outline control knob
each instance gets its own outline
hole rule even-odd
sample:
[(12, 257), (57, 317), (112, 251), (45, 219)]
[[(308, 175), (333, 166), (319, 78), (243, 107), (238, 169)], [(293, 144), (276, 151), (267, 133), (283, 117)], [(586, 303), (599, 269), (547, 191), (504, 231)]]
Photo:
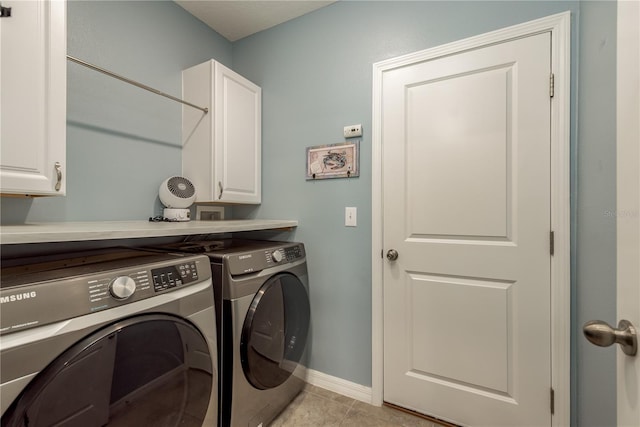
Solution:
[(128, 298), (133, 295), (136, 289), (136, 283), (131, 277), (127, 276), (120, 276), (115, 279), (110, 283), (109, 288), (111, 295), (115, 298), (119, 300), (124, 300)]
[(283, 260), (283, 256), (281, 252), (279, 250), (275, 250), (277, 251), (272, 252), (272, 256), (273, 260), (277, 263), (281, 262)]

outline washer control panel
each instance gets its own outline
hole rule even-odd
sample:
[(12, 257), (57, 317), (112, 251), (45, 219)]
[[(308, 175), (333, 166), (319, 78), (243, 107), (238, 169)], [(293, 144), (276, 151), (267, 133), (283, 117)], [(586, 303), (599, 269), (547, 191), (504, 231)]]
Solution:
[(111, 296), (115, 298), (120, 300), (124, 300), (132, 296), (136, 289), (136, 283), (131, 277), (127, 276), (119, 276), (110, 283), (109, 289)]
[(202, 255), (157, 254), (148, 258), (146, 263), (125, 268), (102, 268), (98, 263), (94, 273), (86, 274), (91, 268), (85, 266), (80, 270), (69, 269), (69, 277), (52, 281), (47, 281), (0, 289), (0, 297), (2, 302), (0, 334), (17, 331), (108, 309), (132, 303), (210, 280), (211, 272), (209, 258)]
[(161, 292), (199, 281), (198, 266), (196, 261), (187, 261), (177, 264), (173, 264), (160, 267), (140, 270), (132, 272), (127, 275), (121, 275), (114, 277), (110, 276), (88, 280), (88, 286), (89, 296), (93, 311), (106, 308), (114, 304), (109, 304), (109, 300), (123, 301), (128, 300), (132, 301), (147, 298)]
[(198, 281), (198, 273), (195, 261), (151, 270), (151, 274), (153, 279), (154, 292), (158, 292), (163, 291), (183, 285)]
[(135, 300), (138, 298), (130, 298), (137, 292), (145, 293), (150, 287), (149, 275), (147, 270), (139, 270), (130, 272), (126, 275), (101, 275), (87, 279), (87, 287), (92, 311), (96, 311), (104, 308), (108, 308), (111, 300), (118, 301), (124, 301), (130, 299)]

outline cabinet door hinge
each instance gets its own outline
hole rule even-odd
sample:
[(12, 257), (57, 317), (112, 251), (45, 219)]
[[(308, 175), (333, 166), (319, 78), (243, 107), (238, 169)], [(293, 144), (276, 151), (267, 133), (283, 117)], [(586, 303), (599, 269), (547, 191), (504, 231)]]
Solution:
[(552, 415), (554, 414), (555, 410), (555, 392), (553, 388), (551, 388), (550, 391), (550, 410)]
[(550, 234), (550, 255), (554, 255), (555, 249), (555, 235), (554, 231), (551, 231)]
[(554, 80), (554, 74), (552, 73), (550, 74), (549, 87), (549, 95), (552, 99), (554, 96), (555, 85)]

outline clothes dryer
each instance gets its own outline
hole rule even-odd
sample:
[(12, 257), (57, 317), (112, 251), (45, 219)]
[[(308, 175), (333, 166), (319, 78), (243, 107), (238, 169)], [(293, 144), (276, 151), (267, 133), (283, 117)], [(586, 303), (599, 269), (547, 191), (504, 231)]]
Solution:
[(173, 245), (164, 249), (206, 254), (210, 258), (217, 306), (218, 322), (220, 389), (220, 427), (256, 427), (268, 425), (295, 397), (305, 386), (307, 359), (306, 346), (310, 324), (310, 309), (308, 293), (308, 276), (305, 249), (303, 243), (227, 239), (229, 240), (190, 242)]
[(57, 257), (48, 261), (3, 263), (0, 299), (2, 303), (0, 329), (0, 392), (1, 426), (63, 426), (68, 427), (117, 426), (191, 426), (214, 425), (218, 416), (217, 379), (217, 353), (215, 315), (209, 259), (204, 256), (162, 254), (145, 251), (119, 249)]

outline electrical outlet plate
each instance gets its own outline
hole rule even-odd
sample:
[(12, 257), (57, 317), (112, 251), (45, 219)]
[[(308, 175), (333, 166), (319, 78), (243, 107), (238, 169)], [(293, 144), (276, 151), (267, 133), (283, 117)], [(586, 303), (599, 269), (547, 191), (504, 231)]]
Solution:
[(355, 125), (345, 126), (344, 129), (344, 137), (347, 138), (358, 137), (362, 136), (362, 126), (361, 124), (357, 124)]
[(224, 220), (224, 207), (220, 206), (196, 205), (196, 220)]

